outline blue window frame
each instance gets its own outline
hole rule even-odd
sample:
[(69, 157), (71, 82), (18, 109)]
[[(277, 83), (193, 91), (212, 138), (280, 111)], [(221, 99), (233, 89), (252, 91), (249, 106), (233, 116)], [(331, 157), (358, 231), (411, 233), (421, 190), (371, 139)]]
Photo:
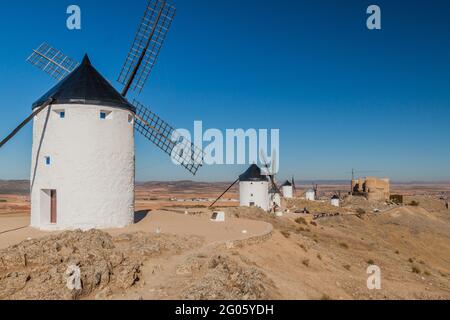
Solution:
[(61, 119), (64, 119), (65, 117), (65, 112), (63, 111), (62, 110), (59, 114)]
[(105, 120), (107, 116), (106, 112), (100, 112), (100, 119)]
[(45, 163), (47, 166), (51, 165), (51, 157), (47, 156), (46, 158), (45, 156)]

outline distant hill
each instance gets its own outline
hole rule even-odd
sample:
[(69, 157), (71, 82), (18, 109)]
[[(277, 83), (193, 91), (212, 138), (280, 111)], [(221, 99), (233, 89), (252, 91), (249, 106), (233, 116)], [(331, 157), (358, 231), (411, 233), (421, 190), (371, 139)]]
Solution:
[(27, 180), (11, 180), (7, 181), (3, 180), (0, 180), (0, 194), (5, 194), (24, 195), (28, 195), (30, 192), (30, 182)]
[[(212, 191), (221, 191), (226, 189), (232, 182), (201, 182), (189, 181), (173, 181), (169, 182), (159, 181), (139, 182), (135, 183), (138, 188), (163, 189), (169, 192), (200, 192), (205, 190)], [(29, 195), (30, 183), (28, 180), (0, 180), (0, 194)], [(342, 180), (321, 180), (313, 181), (297, 180), (296, 185), (301, 188), (311, 186), (314, 182), (320, 186), (348, 186), (350, 181)], [(419, 182), (401, 183), (393, 182), (392, 186), (404, 187), (421, 186), (425, 189), (429, 188), (433, 188), (437, 185), (446, 183), (438, 182)], [(277, 182), (281, 183), (284, 181), (279, 181)], [(236, 190), (236, 186), (235, 188), (232, 190)]]

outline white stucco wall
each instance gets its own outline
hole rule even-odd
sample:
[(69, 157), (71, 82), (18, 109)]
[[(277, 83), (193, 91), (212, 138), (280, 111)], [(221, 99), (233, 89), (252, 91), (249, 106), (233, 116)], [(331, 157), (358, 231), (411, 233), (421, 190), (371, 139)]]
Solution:
[(281, 197), (279, 193), (269, 193), (269, 207), (272, 208), (274, 203), (279, 207), (281, 207)]
[[(126, 227), (134, 222), (135, 153), (133, 123), (129, 121), (131, 112), (122, 109), (90, 105), (53, 105), (50, 111), (45, 110), (34, 118), (31, 178), (31, 226), (43, 230), (97, 229)], [(50, 224), (50, 199), (45, 190), (55, 189), (57, 193), (57, 224)], [(101, 110), (110, 113), (106, 120), (99, 119)], [(46, 166), (45, 157), (50, 157), (52, 163)], [(65, 111), (65, 119), (60, 118), (59, 111)]]
[(306, 192), (305, 195), (306, 200), (313, 201), (315, 201), (315, 193), (313, 192)]
[(331, 199), (331, 205), (336, 207), (340, 207), (340, 200), (338, 199)]
[(282, 191), (284, 198), (288, 199), (292, 199), (293, 197), (293, 187), (291, 186), (283, 186), (282, 189)]
[(269, 210), (269, 195), (268, 197), (269, 186), (268, 182), (262, 181), (257, 182), (240, 182), (239, 186), (240, 190), (240, 206), (245, 207), (249, 207), (252, 202), (254, 203), (256, 207), (259, 207), (267, 211)]

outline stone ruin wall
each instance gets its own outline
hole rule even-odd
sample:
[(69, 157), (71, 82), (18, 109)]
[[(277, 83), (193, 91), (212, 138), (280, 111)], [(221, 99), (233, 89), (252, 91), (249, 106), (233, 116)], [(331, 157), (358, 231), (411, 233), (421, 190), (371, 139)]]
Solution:
[(352, 181), (352, 188), (355, 193), (365, 194), (365, 195), (369, 201), (386, 201), (390, 199), (390, 179), (381, 179), (373, 177), (368, 177), (364, 179), (360, 178)]

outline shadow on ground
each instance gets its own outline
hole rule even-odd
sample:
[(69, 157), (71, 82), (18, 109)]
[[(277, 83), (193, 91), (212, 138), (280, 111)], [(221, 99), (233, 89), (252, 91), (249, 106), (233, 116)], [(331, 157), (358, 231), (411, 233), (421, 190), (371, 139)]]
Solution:
[(143, 211), (139, 211), (135, 212), (134, 221), (135, 225), (136, 224), (140, 222), (147, 217), (151, 210), (141, 210)]

